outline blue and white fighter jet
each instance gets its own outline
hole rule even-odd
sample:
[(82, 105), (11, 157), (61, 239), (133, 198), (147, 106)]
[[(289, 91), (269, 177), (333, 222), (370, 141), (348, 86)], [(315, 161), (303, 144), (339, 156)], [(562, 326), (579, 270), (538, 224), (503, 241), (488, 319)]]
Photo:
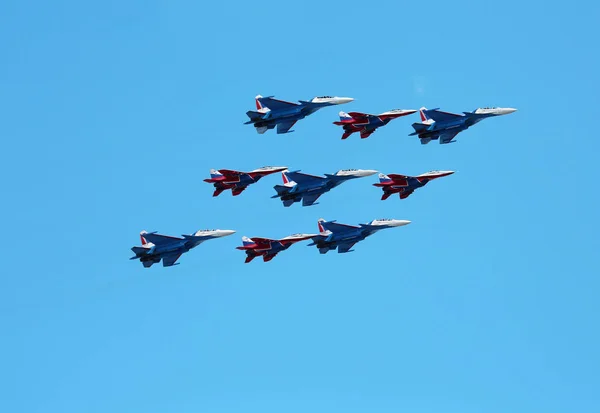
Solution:
[(268, 130), (277, 127), (277, 133), (280, 134), (294, 132), (290, 130), (297, 121), (304, 118), (322, 108), (328, 106), (343, 104), (353, 101), (353, 98), (328, 96), (316, 97), (309, 101), (300, 100), (299, 103), (288, 102), (270, 97), (263, 97), (259, 95), (255, 97), (257, 111), (250, 111), (246, 112), (247, 116), (251, 119), (244, 124), (253, 124), (259, 134), (263, 134)]
[(141, 230), (140, 235), (142, 246), (135, 246), (131, 248), (135, 255), (132, 259), (139, 259), (145, 268), (149, 268), (154, 264), (163, 261), (163, 266), (166, 267), (177, 265), (176, 262), (183, 253), (187, 252), (207, 240), (231, 235), (236, 232), (232, 230), (200, 230), (190, 235), (182, 235), (183, 238), (158, 234), (155, 232), (150, 233)]
[(296, 171), (292, 172), (286, 171), (282, 172), (282, 176), (284, 185), (279, 185), (273, 186), (277, 193), (271, 198), (280, 198), (283, 202), (283, 206), (288, 207), (294, 203), (302, 201), (302, 206), (310, 206), (316, 204), (317, 199), (323, 194), (340, 185), (348, 180), (358, 178), (369, 176), (378, 172), (374, 170), (345, 169), (332, 174), (325, 174), (325, 177), (306, 174)]
[(377, 219), (365, 224), (361, 224), (358, 226), (344, 224), (340, 224), (335, 221), (326, 221), (322, 218), (318, 220), (319, 235), (312, 237), (313, 242), (309, 246), (316, 246), (321, 254), (324, 254), (331, 250), (337, 249), (339, 253), (344, 253), (351, 252), (354, 244), (381, 230), (406, 225), (412, 222), (407, 220), (385, 219)]
[(463, 112), (463, 114), (457, 114), (441, 111), (438, 109), (427, 110), (424, 106), (420, 110), (421, 123), (415, 123), (411, 126), (416, 130), (408, 136), (418, 135), (422, 144), (427, 144), (433, 139), (439, 139), (439, 144), (446, 144), (454, 142), (454, 137), (459, 133), (465, 130), (486, 118), (504, 115), (513, 113), (518, 109), (510, 108), (479, 108), (472, 112)]

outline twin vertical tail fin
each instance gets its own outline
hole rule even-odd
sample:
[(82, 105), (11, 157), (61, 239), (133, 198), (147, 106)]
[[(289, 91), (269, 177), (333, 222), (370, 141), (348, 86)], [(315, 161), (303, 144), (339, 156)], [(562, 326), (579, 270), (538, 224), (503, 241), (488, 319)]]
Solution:
[(321, 217), (318, 221), (318, 229), (320, 233), (324, 233), (325, 231), (324, 226), (323, 228), (322, 222), (324, 222), (326, 221), (322, 218)]
[(260, 101), (260, 99), (263, 97), (260, 95), (258, 95), (255, 97), (256, 109), (259, 110), (263, 109), (263, 107)]
[(220, 178), (223, 177), (223, 173), (222, 175), (218, 170), (212, 169), (210, 171), (210, 175), (212, 179), (216, 178)]
[[(144, 236), (148, 232), (144, 230), (140, 232), (140, 238), (142, 246), (141, 247), (135, 246), (130, 249), (137, 255), (129, 259), (137, 259), (149, 254), (151, 254), (154, 250), (154, 243), (148, 242)], [(146, 266), (145, 261), (143, 266)]]
[(242, 237), (243, 246), (247, 247), (248, 246), (253, 245), (255, 242), (251, 239), (245, 236)]
[(342, 111), (339, 112), (340, 121), (345, 121), (354, 119), (351, 116), (346, 113)]
[(140, 232), (140, 238), (142, 245), (143, 246), (147, 246), (145, 245), (149, 244), (147, 240), (144, 237), (145, 234), (147, 234), (147, 231), (144, 230)]
[(382, 173), (379, 174), (379, 179), (380, 183), (385, 183), (392, 182), (392, 179), (388, 176)]
[(320, 218), (317, 223), (318, 224), (318, 228), (320, 235), (324, 235), (324, 236), (332, 234), (330, 233), (332, 232), (328, 230), (323, 226), (323, 222), (326, 222), (326, 220), (322, 218)]
[(428, 125), (434, 122), (426, 113), (427, 109), (426, 107), (421, 107), (419, 111), (421, 122)]
[(286, 174), (290, 172), (287, 170), (286, 170), (282, 172), (282, 181), (283, 179), (284, 186), (289, 187), (294, 186), (296, 183)]

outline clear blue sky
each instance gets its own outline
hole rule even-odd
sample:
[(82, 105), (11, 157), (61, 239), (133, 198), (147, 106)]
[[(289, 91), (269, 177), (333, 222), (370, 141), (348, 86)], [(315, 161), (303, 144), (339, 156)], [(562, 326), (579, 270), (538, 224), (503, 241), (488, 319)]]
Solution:
[[(598, 216), (598, 109), (600, 105), (597, 2), (293, 2), (100, 1), (8, 1), (0, 4), (0, 102), (3, 256), (0, 295), (0, 411), (57, 413), (410, 412), (417, 413), (598, 412), (600, 408)], [(295, 134), (259, 134), (243, 123), (257, 93), (293, 100), (332, 95), (355, 97), (343, 110), (379, 112), (395, 108), (437, 107), (458, 112), (484, 106), (517, 107), (516, 114), (488, 120), (459, 135), (456, 145), (421, 144), (409, 134), (416, 115), (396, 120), (367, 139), (340, 140), (336, 108), (326, 108), (297, 124)], [(212, 187), (202, 181), (211, 168), (247, 169), (281, 164), (310, 173), (325, 173), (344, 168), (376, 169), (386, 173), (418, 174), (433, 169), (453, 169), (458, 173), (432, 183), (406, 200), (380, 201), (375, 176), (350, 182), (324, 196), (318, 206), (284, 208), (270, 197), (280, 176), (269, 176), (236, 199), (227, 194), (212, 199)], [(314, 231), (319, 217), (352, 224), (383, 217), (412, 220), (412, 225), (382, 232), (357, 245), (355, 253), (319, 255), (315, 248), (299, 243), (269, 263), (244, 264), (244, 254), (236, 249), (242, 235), (272, 237)], [(146, 269), (128, 258), (142, 228), (176, 235), (207, 227), (238, 230), (235, 236), (208, 242), (182, 257), (178, 267)]]

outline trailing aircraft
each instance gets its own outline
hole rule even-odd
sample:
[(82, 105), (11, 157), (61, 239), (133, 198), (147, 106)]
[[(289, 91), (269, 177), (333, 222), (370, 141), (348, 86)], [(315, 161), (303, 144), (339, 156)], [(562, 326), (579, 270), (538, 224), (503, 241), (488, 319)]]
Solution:
[(158, 234), (155, 232), (148, 233), (147, 231), (140, 231), (141, 246), (135, 246), (131, 248), (135, 255), (129, 259), (133, 260), (138, 258), (145, 268), (148, 268), (162, 260), (164, 267), (173, 266), (182, 254), (185, 253), (199, 245), (203, 242), (212, 239), (231, 235), (236, 232), (232, 230), (217, 230), (200, 230), (190, 235), (182, 235), (183, 238)]

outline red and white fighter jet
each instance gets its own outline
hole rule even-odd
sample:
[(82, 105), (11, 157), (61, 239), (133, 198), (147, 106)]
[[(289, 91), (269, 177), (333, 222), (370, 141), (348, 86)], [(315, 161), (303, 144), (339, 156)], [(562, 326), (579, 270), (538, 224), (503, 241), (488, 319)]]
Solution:
[(245, 190), (248, 185), (255, 183), (263, 177), (274, 173), (283, 171), (288, 168), (284, 166), (279, 167), (269, 166), (265, 166), (249, 172), (244, 172), (224, 169), (218, 170), (212, 169), (210, 170), (211, 178), (203, 181), (214, 184), (215, 190), (212, 197), (217, 196), (226, 189), (231, 189), (233, 197), (234, 196), (238, 195)]
[(353, 112), (346, 113), (342, 111), (339, 113), (340, 121), (332, 122), (336, 125), (343, 126), (344, 132), (341, 139), (345, 139), (355, 132), (359, 132), (362, 139), (369, 137), (376, 129), (387, 124), (393, 119), (415, 113), (417, 110), (411, 110), (395, 109), (377, 115), (365, 114), (367, 113)]
[(432, 171), (416, 176), (411, 176), (395, 174), (386, 175), (381, 173), (379, 175), (380, 182), (372, 185), (382, 188), (383, 192), (381, 200), (385, 200), (391, 195), (397, 193), (399, 194), (400, 199), (405, 199), (414, 192), (414, 190), (424, 186), (431, 180), (450, 175), (454, 173), (454, 171)]
[(242, 237), (243, 245), (235, 248), (246, 252), (247, 256), (244, 263), (248, 263), (258, 256), (262, 256), (264, 262), (267, 262), (274, 258), (278, 253), (287, 249), (295, 243), (309, 239), (315, 236), (317, 234), (295, 234), (279, 239), (274, 239), (254, 237), (252, 238)]

